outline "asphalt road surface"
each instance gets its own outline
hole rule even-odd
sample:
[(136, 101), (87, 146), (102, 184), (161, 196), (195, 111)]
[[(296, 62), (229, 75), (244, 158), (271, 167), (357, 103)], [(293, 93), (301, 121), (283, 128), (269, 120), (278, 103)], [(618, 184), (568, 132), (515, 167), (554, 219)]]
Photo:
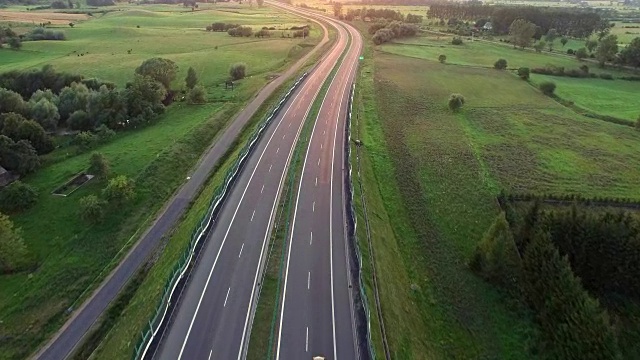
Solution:
[(170, 230), (183, 213), (193, 198), (198, 195), (198, 191), (207, 179), (213, 169), (243, 128), (255, 113), (259, 107), (273, 91), (296, 72), (319, 49), (328, 41), (327, 31), (323, 25), (325, 36), (317, 47), (274, 80), (261, 89), (256, 96), (236, 117), (229, 127), (224, 130), (190, 174), (184, 174), (190, 177), (167, 204), (150, 227), (122, 261), (84, 303), (81, 307), (75, 309), (71, 317), (60, 330), (33, 358), (44, 360), (61, 360), (67, 358), (80, 342), (87, 332), (116, 296), (130, 278), (156, 248), (165, 233)]
[(345, 25), (351, 34), (352, 43), (323, 101), (309, 142), (300, 180), (289, 240), (278, 335), (276, 359), (310, 359), (314, 356), (322, 356), (328, 359), (358, 359), (354, 324), (353, 303), (351, 298), (346, 236), (344, 175), (348, 169), (344, 169), (344, 140), (348, 101), (356, 72), (358, 59), (362, 45), (362, 40), (358, 32), (349, 25)]
[(169, 325), (153, 358), (158, 359), (244, 359), (250, 334), (263, 268), (278, 201), (292, 153), (305, 119), (318, 92), (347, 45), (347, 31), (338, 26), (339, 35), (336, 44), (329, 53), (307, 77), (285, 104), (258, 143), (220, 210), (218, 218), (205, 243), (196, 266), (193, 270)]

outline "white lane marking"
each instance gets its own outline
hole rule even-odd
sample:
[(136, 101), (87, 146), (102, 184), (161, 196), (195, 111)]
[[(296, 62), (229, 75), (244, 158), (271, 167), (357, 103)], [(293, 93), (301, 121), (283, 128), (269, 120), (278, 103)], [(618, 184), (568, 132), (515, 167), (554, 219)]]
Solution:
[(255, 209), (252, 214), (251, 220), (250, 220), (252, 223), (255, 213)]
[(317, 164), (319, 167), (320, 163), (320, 159), (319, 157)]
[[(257, 267), (249, 303), (248, 306), (237, 360), (240, 360), (246, 357), (245, 350), (245, 340), (253, 301), (256, 288), (256, 285), (260, 271), (262, 260), (264, 256), (265, 247), (267, 243), (267, 238), (269, 235), (269, 231), (273, 225), (274, 215), (278, 201), (274, 199), (268, 225), (266, 229), (260, 256)], [(287, 172), (285, 167), (285, 171), (282, 172), (276, 195), (276, 199), (278, 199), (280, 195), (285, 177)], [(298, 141), (302, 128), (305, 122), (301, 121), (293, 142), (294, 144)], [(290, 163), (295, 147), (292, 145), (286, 162), (288, 168)], [(312, 106), (308, 106), (303, 119), (306, 119)], [(319, 92), (320, 88), (318, 86), (316, 92), (312, 98), (314, 100)], [(293, 101), (297, 100), (297, 97), (306, 92), (301, 90)], [(289, 107), (283, 116), (284, 119), (291, 108), (290, 109)]]
[(292, 123), (290, 122), (288, 127), (291, 127)]
[(230, 286), (226, 295), (223, 307), (226, 307), (226, 305), (230, 291)]
[(306, 328), (306, 340), (305, 351), (308, 352), (308, 336), (309, 338), (308, 329), (308, 325)]
[(320, 146), (322, 150), (323, 147), (323, 144), (321, 142)]
[(279, 148), (277, 148), (276, 155), (279, 151)]
[(238, 258), (240, 258), (243, 250), (244, 244), (244, 242), (241, 247), (241, 249), (239, 253)]
[(287, 134), (283, 135), (283, 141), (285, 139), (286, 135)]
[(272, 168), (272, 163), (269, 168), (269, 172), (270, 172)]
[(312, 243), (313, 238), (313, 234), (311, 231), (310, 236), (310, 246)]
[[(302, 186), (299, 186), (296, 198), (296, 202), (289, 243), (289, 247), (287, 257), (287, 263), (285, 273), (285, 281), (283, 289), (283, 293), (282, 306), (280, 312), (280, 318), (278, 330), (278, 343), (277, 347), (276, 360), (279, 360), (281, 347), (283, 322), (284, 318), (284, 312), (286, 304), (286, 300), (289, 268), (293, 238), (295, 227), (295, 222), (297, 215), (298, 204), (300, 197), (300, 193)], [(312, 141), (309, 142), (304, 161), (300, 180), (300, 184), (302, 184), (305, 172), (305, 168), (311, 147)], [(312, 139), (318, 122), (319, 112), (314, 125), (310, 139)], [(336, 360), (335, 357), (335, 328), (333, 333), (334, 339), (334, 360)], [(330, 88), (337, 76), (334, 75), (328, 88)], [(320, 108), (322, 108), (327, 97), (326, 94), (321, 104)], [(316, 185), (317, 183), (317, 177), (316, 179)]]
[(212, 350), (211, 348), (210, 353), (208, 359), (209, 360), (211, 359), (212, 354)]
[(315, 200), (312, 205), (312, 212), (315, 212)]
[(326, 131), (323, 130), (323, 135), (325, 135)]
[[(290, 109), (289, 107), (280, 120), (276, 128), (270, 137), (259, 158), (256, 167), (254, 167), (248, 182), (242, 194), (239, 202), (235, 210), (228, 228), (224, 236), (217, 254), (208, 276), (203, 290), (200, 297), (186, 335), (181, 348), (178, 358), (180, 360), (184, 351), (187, 342), (194, 323), (200, 308), (203, 298), (220, 255), (238, 211), (241, 205), (248, 188), (268, 147), (278, 129), (282, 123), (282, 119), (285, 118)], [(294, 101), (304, 92), (299, 92), (293, 100)], [(243, 338), (244, 340), (244, 333)]]
[(317, 186), (318, 181), (316, 176), (315, 181), (315, 186)]
[(310, 289), (310, 270), (308, 273), (308, 289)]
[(264, 183), (262, 186), (261, 193), (263, 193), (264, 187)]

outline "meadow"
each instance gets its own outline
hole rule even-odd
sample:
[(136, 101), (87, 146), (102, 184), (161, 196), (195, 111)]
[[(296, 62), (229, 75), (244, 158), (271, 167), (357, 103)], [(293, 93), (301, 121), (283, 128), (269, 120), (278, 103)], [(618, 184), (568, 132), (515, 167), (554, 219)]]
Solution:
[[(78, 218), (78, 200), (87, 194), (98, 194), (106, 182), (93, 180), (68, 197), (54, 197), (49, 193), (75, 174), (88, 166), (89, 153), (78, 154), (73, 147), (59, 148), (45, 158), (43, 168), (23, 180), (39, 190), (38, 204), (33, 208), (10, 218), (21, 228), (29, 251), (39, 260), (34, 272), (0, 276), (0, 320), (0, 358), (24, 358), (63, 323), (67, 316), (66, 310), (79, 306), (149, 224), (158, 210), (188, 175), (190, 169), (232, 117), (264, 84), (311, 49), (323, 33), (316, 25), (307, 39), (287, 38), (288, 31), (278, 31), (279, 36), (264, 39), (231, 37), (224, 33), (205, 32), (205, 26), (215, 21), (230, 22), (254, 26), (256, 30), (266, 25), (280, 28), (306, 24), (304, 20), (287, 15), (272, 8), (233, 4), (203, 5), (198, 12), (178, 6), (140, 6), (112, 7), (112, 11), (64, 29), (68, 41), (25, 42), (21, 51), (0, 49), (0, 72), (16, 69), (38, 68), (51, 63), (56, 69), (112, 81), (122, 86), (131, 78), (136, 67), (145, 59), (158, 56), (174, 60), (180, 69), (172, 88), (181, 89), (187, 69), (191, 66), (196, 70), (200, 83), (206, 87), (208, 102), (204, 105), (172, 104), (154, 125), (120, 133), (111, 141), (93, 150), (104, 154), (111, 165), (112, 173), (126, 175), (136, 180), (137, 195), (133, 201), (115, 211), (111, 209), (102, 224), (91, 226)], [(232, 91), (221, 86), (228, 76), (229, 65), (236, 62), (246, 62), (248, 70), (247, 77)]]
[[(555, 65), (577, 67), (581, 64), (570, 58), (521, 51), (480, 42), (456, 48), (436, 39), (419, 37), (401, 44), (387, 44), (374, 48), (369, 41), (357, 89), (357, 111), (360, 122), (353, 125), (363, 143), (362, 154), (364, 188), (372, 229), (384, 319), (393, 357), (401, 359), (436, 358), (489, 358), (516, 359), (537, 357), (537, 330), (529, 312), (471, 272), (466, 265), (475, 246), (500, 210), (494, 198), (503, 189), (514, 193), (572, 194), (640, 199), (640, 190), (636, 187), (640, 157), (636, 150), (640, 133), (631, 128), (581, 116), (541, 93), (537, 89), (508, 71), (493, 70), (492, 65), (500, 57), (507, 59), (510, 67)], [(450, 93), (460, 93), (467, 99), (462, 111), (453, 114), (446, 105)], [(606, 85), (593, 82), (591, 92), (576, 95), (586, 99), (607, 92)], [(638, 91), (625, 88), (629, 83), (616, 80), (605, 84), (622, 84), (621, 93)], [(603, 99), (594, 109), (605, 113), (608, 105)], [(436, 58), (446, 53), (448, 64), (440, 64)], [(562, 83), (558, 81), (558, 94), (562, 95)]]

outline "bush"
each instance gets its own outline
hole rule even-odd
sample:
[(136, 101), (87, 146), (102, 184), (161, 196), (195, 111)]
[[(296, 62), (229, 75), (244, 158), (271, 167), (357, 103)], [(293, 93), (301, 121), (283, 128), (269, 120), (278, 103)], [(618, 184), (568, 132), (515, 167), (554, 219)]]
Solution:
[(544, 82), (542, 82), (539, 86), (540, 90), (546, 95), (548, 96), (552, 96), (553, 95), (556, 88), (556, 84), (552, 82), (548, 81)]
[(522, 79), (524, 80), (528, 80), (530, 77), (530, 69), (527, 67), (520, 67), (517, 72), (518, 76)]
[(507, 61), (504, 59), (498, 59), (494, 64), (494, 68), (498, 70), (503, 70), (507, 68)]
[(15, 272), (23, 269), (29, 265), (28, 252), (21, 235), (20, 229), (14, 229), (14, 226), (7, 215), (0, 213), (0, 274), (5, 274)]
[(94, 147), (97, 145), (98, 141), (97, 137), (89, 131), (84, 131), (77, 134), (74, 138), (71, 144), (77, 145), (80, 151), (85, 151)]
[(113, 137), (116, 133), (105, 125), (106, 124), (102, 124), (96, 129), (95, 134), (97, 137), (99, 142), (103, 143), (106, 142)]
[(581, 60), (588, 57), (588, 53), (586, 49), (586, 48), (583, 47), (575, 51), (574, 55), (575, 55), (577, 59)]
[(197, 84), (194, 88), (189, 91), (188, 98), (188, 103), (193, 104), (201, 104), (206, 102), (205, 95), (206, 97), (206, 92), (203, 86)]
[(245, 77), (246, 69), (246, 64), (244, 63), (236, 63), (231, 66), (229, 72), (230, 75), (233, 80), (237, 80), (242, 79)]
[(613, 76), (610, 74), (606, 73), (603, 73), (599, 74), (599, 76), (601, 79), (609, 80), (613, 80)]
[(36, 203), (38, 195), (37, 191), (29, 185), (17, 180), (0, 190), (0, 210), (4, 212), (16, 212), (25, 210), (31, 207)]
[(438, 60), (439, 62), (444, 64), (445, 63), (447, 58), (446, 55), (439, 55)]
[(99, 179), (105, 179), (109, 175), (110, 171), (110, 167), (109, 163), (102, 153), (93, 153), (90, 159), (89, 167), (88, 169), (88, 173), (95, 176)]
[(462, 38), (458, 37), (454, 37), (451, 42), (451, 44), (456, 45), (462, 45), (463, 43), (463, 42)]
[(450, 99), (449, 97), (448, 105), (451, 110), (455, 112), (459, 111), (465, 103), (465, 99), (463, 95), (459, 94), (451, 94)]
[(85, 130), (85, 131), (93, 129), (93, 125), (90, 119), (85, 111), (81, 110), (76, 110), (78, 111), (73, 112), (67, 121), (71, 129), (76, 130)]
[(118, 204), (122, 204), (126, 201), (131, 200), (135, 195), (135, 185), (133, 180), (123, 175), (120, 175), (110, 180), (107, 186), (103, 191), (104, 196), (111, 202)]
[(84, 197), (79, 200), (79, 216), (85, 221), (92, 223), (97, 223), (101, 222), (104, 216), (104, 207), (107, 203), (105, 201), (101, 200), (95, 195), (89, 195)]

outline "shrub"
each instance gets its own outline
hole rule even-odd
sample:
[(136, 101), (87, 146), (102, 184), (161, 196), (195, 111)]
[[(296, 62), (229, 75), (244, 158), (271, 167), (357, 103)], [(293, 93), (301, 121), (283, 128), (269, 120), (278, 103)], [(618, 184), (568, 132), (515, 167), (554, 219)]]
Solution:
[(11, 48), (15, 50), (19, 50), (22, 46), (22, 43), (19, 37), (11, 37), (8, 39), (8, 43)]
[(18, 180), (5, 187), (0, 191), (0, 210), (4, 212), (16, 212), (25, 210), (31, 207), (36, 203), (38, 195), (37, 191), (29, 185)]
[(574, 55), (575, 55), (577, 59), (581, 60), (588, 57), (588, 53), (586, 49), (586, 48), (583, 47), (575, 51)]
[(507, 61), (504, 59), (498, 59), (494, 64), (494, 68), (498, 70), (503, 70), (507, 68)]
[(548, 81), (544, 82), (542, 82), (539, 86), (540, 90), (546, 95), (548, 96), (552, 96), (553, 95), (556, 88), (556, 84), (552, 82)]
[(203, 86), (197, 84), (194, 88), (189, 91), (188, 98), (188, 103), (193, 104), (201, 104), (206, 102), (205, 95), (206, 97), (206, 92)]
[(79, 216), (85, 221), (92, 223), (97, 223), (101, 222), (104, 216), (104, 207), (107, 203), (105, 201), (101, 200), (95, 195), (89, 195), (84, 197), (79, 200)]
[(28, 254), (27, 249), (22, 238), (20, 229), (14, 229), (14, 226), (7, 215), (0, 213), (0, 274), (5, 274), (15, 272), (25, 268), (29, 265)]
[(77, 134), (74, 138), (72, 142), (75, 145), (77, 145), (80, 151), (85, 151), (94, 147), (99, 142), (96, 136), (90, 132), (84, 131)]
[(530, 69), (527, 67), (520, 67), (517, 72), (518, 76), (522, 79), (524, 80), (528, 80), (530, 77)]
[(236, 63), (231, 66), (229, 72), (230, 75), (233, 80), (237, 80), (242, 79), (245, 77), (246, 69), (246, 64), (244, 63)]
[(116, 133), (112, 129), (108, 128), (105, 124), (102, 124), (96, 129), (95, 134), (99, 141), (103, 143), (106, 142), (113, 137)]
[(609, 80), (613, 80), (613, 76), (610, 74), (606, 73), (603, 73), (599, 74), (599, 76), (601, 79)]
[(110, 167), (109, 163), (102, 153), (93, 153), (91, 156), (88, 171), (88, 173), (95, 176), (99, 179), (104, 179), (109, 175), (110, 171)]
[(445, 63), (447, 58), (446, 55), (439, 55), (438, 60), (439, 62), (444, 64)]
[(463, 42), (462, 38), (458, 37), (454, 37), (451, 42), (451, 44), (456, 45), (462, 45), (463, 43)]
[(110, 201), (108, 202), (113, 202), (117, 204), (121, 204), (133, 198), (135, 194), (134, 189), (135, 189), (135, 185), (133, 180), (123, 175), (120, 175), (110, 180), (107, 186), (103, 191), (104, 196)]
[(91, 130), (93, 127), (91, 120), (85, 111), (81, 110), (76, 110), (78, 111), (73, 112), (67, 121), (71, 129), (78, 130)]
[(463, 95), (459, 94), (451, 94), (451, 95), (448, 101), (448, 105), (451, 110), (455, 112), (459, 111), (465, 103), (465, 99)]

